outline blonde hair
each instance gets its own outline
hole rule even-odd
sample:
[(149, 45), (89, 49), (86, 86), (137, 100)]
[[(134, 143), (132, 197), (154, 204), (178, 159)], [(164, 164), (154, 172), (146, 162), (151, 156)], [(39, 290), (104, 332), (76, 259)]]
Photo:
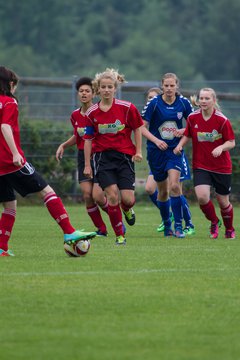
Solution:
[(125, 81), (124, 75), (118, 73), (118, 70), (111, 68), (107, 68), (101, 73), (97, 73), (94, 78), (92, 82), (93, 88), (96, 95), (99, 95), (100, 81), (103, 79), (111, 79), (114, 83), (115, 88), (117, 89), (118, 86), (123, 83), (127, 81)]
[[(167, 79), (171, 78), (175, 80), (176, 81), (177, 89), (179, 88), (180, 84), (180, 83), (179, 79), (175, 73), (165, 73), (162, 78), (161, 80), (162, 86), (164, 82)], [(176, 94), (179, 95), (180, 95), (180, 92), (177, 90)]]
[(218, 102), (215, 90), (211, 88), (206, 88), (208, 87), (200, 89), (198, 96), (196, 95), (190, 96), (190, 100), (193, 106), (198, 107), (200, 106), (199, 100), (197, 99), (199, 99), (199, 95), (201, 91), (205, 91), (210, 92), (212, 96), (215, 101), (215, 107), (216, 109), (221, 110), (221, 108)]

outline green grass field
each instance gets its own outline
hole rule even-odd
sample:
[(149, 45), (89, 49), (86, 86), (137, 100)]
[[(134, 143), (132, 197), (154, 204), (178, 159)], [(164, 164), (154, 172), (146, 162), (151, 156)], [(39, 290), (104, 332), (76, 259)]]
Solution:
[[(158, 213), (150, 203), (135, 206), (137, 221), (135, 226), (127, 228), (127, 247), (115, 247), (115, 239), (109, 224), (109, 237), (105, 239), (99, 238), (92, 239), (89, 254), (84, 258), (68, 258), (63, 251), (63, 241), (62, 234), (43, 206), (19, 207), (11, 244), (15, 257), (0, 259), (0, 300), (1, 304), (0, 323), (0, 360), (28, 359), (61, 360), (144, 360), (231, 360), (240, 358), (240, 248), (239, 238), (232, 240), (225, 240), (223, 228), (217, 241), (208, 238), (208, 223), (196, 205), (191, 208), (197, 231), (197, 235), (185, 239), (165, 238), (155, 230), (160, 221)], [(67, 206), (73, 223), (76, 227), (94, 230), (83, 206)], [(238, 235), (240, 232), (240, 208), (235, 208), (235, 225)]]

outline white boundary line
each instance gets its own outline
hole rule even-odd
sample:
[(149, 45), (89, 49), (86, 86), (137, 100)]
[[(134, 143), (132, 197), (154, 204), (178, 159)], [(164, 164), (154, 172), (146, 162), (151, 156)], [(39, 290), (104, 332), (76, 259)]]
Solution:
[[(184, 269), (171, 268), (167, 269), (145, 269), (133, 270), (117, 270), (111, 271), (113, 270), (91, 271), (84, 271), (54, 272), (24, 272), (0, 273), (3, 278), (15, 276), (15, 277), (34, 276), (53, 276), (76, 275), (83, 275), (116, 274), (124, 274), (133, 273), (138, 274), (161, 273), (202, 273), (225, 272), (232, 271), (233, 269), (219, 268), (217, 269)], [(234, 272), (240, 270), (240, 269), (234, 269)]]

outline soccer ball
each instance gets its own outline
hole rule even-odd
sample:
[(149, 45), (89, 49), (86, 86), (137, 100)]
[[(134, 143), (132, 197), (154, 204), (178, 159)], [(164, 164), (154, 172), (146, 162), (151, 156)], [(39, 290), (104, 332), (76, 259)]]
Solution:
[(71, 244), (64, 243), (64, 250), (68, 256), (73, 257), (80, 257), (84, 256), (88, 253), (90, 246), (90, 241), (86, 239), (87, 240), (79, 240)]

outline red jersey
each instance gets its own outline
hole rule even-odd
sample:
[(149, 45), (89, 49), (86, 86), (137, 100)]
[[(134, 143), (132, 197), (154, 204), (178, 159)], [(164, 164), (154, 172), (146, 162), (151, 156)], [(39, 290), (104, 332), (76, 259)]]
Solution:
[(79, 108), (72, 112), (70, 120), (74, 129), (74, 134), (76, 138), (77, 149), (82, 150), (84, 149), (84, 142), (83, 137), (85, 133), (86, 124), (86, 120), (85, 116), (81, 114), (81, 109)]
[(136, 149), (131, 139), (132, 131), (142, 126), (143, 125), (143, 121), (139, 112), (135, 106), (130, 102), (114, 99), (111, 108), (105, 112), (101, 110), (98, 103), (90, 107), (86, 113), (87, 121), (86, 133), (84, 137), (86, 139), (94, 140), (94, 152), (100, 152), (109, 150), (113, 150), (130, 155), (135, 155)]
[[(18, 119), (18, 106), (17, 102), (14, 98), (4, 95), (0, 95), (0, 127), (2, 124), (6, 124), (10, 125), (13, 133), (13, 137), (18, 151), (23, 158), (25, 164), (26, 160), (24, 154), (21, 148), (20, 141), (20, 135)], [(11, 150), (6, 142), (1, 130), (0, 131), (0, 175), (4, 175), (13, 172), (17, 171), (23, 166), (17, 167), (13, 164), (13, 156)]]
[(206, 121), (203, 117), (200, 109), (188, 116), (187, 123), (184, 135), (192, 138), (192, 151), (193, 155), (192, 160), (192, 165), (193, 169), (200, 169), (223, 174), (231, 174), (232, 170), (232, 164), (229, 151), (223, 151), (219, 157), (213, 157), (211, 153), (217, 146), (221, 145), (227, 141), (236, 139), (230, 122), (228, 118), (224, 116), (221, 112), (215, 109), (210, 119)]

